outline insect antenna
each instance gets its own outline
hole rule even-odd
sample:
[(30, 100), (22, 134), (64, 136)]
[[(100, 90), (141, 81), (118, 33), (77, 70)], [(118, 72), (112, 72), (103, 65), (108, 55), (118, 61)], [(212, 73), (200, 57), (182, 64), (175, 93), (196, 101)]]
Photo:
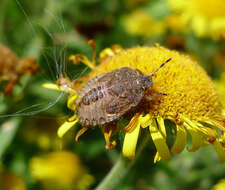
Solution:
[(149, 76), (153, 76), (158, 70), (164, 66), (164, 65), (172, 60), (172, 58), (167, 59), (165, 62), (164, 62), (155, 70), (151, 73), (150, 74)]

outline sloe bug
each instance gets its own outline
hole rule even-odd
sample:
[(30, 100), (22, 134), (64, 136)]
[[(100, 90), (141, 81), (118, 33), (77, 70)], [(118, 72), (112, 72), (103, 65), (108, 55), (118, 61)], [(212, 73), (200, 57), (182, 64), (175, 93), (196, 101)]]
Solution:
[(152, 76), (162, 67), (172, 59), (169, 58), (154, 71), (149, 75), (147, 75), (138, 70), (134, 70), (130, 68), (126, 67), (120, 68), (104, 74), (98, 76), (93, 79), (89, 80), (84, 86), (78, 93), (79, 97), (76, 101), (76, 113), (81, 123), (86, 126), (99, 125), (104, 125), (116, 120), (120, 117), (139, 104), (144, 96), (146, 91), (149, 87), (153, 85)]

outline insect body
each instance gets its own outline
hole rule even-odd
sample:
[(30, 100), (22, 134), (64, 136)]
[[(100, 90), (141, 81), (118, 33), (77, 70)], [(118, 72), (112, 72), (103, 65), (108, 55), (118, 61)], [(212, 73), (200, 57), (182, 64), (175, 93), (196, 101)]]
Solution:
[[(67, 77), (61, 75), (57, 81), (57, 85), (47, 83), (43, 85), (46, 88), (62, 91), (66, 92), (70, 94), (67, 104), (68, 108), (74, 111), (76, 113), (66, 121), (58, 130), (58, 135), (61, 137), (73, 126), (79, 121), (82, 125), (82, 127), (77, 133), (75, 139), (78, 142), (79, 137), (87, 131), (92, 126), (99, 125), (104, 135), (106, 142), (106, 149), (113, 149), (116, 145), (116, 140), (111, 141), (111, 137), (116, 134), (118, 128), (115, 122), (122, 116), (129, 117), (136, 113), (143, 112), (147, 109), (149, 109), (149, 101), (153, 100), (158, 94), (163, 94), (160, 92), (153, 92), (147, 91), (153, 84), (152, 76), (163, 66), (173, 58), (170, 58), (161, 64), (158, 68), (148, 75), (143, 73), (137, 69), (132, 69), (128, 67), (123, 67), (104, 74), (99, 75), (88, 81), (84, 78), (72, 81)], [(91, 68), (95, 69), (95, 60), (96, 56), (95, 45), (93, 41), (90, 42), (94, 50), (94, 54), (91, 62), (84, 56), (80, 54), (72, 55), (69, 60), (74, 62), (76, 64), (83, 62)], [(80, 91), (76, 92), (77, 86), (79, 89), (79, 82), (84, 79), (85, 84)], [(129, 131), (133, 128), (133, 125), (128, 126), (123, 130)], [(102, 57), (107, 60), (106, 54)]]
[(76, 107), (77, 115), (81, 123), (87, 126), (96, 125), (103, 125), (111, 122), (117, 119), (139, 104), (143, 98), (147, 89), (153, 85), (152, 76), (154, 73), (166, 63), (172, 59), (169, 59), (164, 63), (157, 69), (149, 75), (144, 74), (140, 71), (131, 69), (127, 67), (124, 67), (105, 74), (100, 75), (93, 79), (87, 82), (85, 86), (77, 93), (80, 97), (76, 102)]

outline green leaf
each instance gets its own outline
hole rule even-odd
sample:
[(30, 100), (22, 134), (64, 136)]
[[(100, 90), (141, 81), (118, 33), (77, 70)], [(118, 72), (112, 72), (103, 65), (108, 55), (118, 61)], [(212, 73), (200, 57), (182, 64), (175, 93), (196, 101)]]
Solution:
[(21, 121), (21, 119), (19, 118), (12, 118), (3, 123), (0, 128), (0, 160), (1, 160), (4, 153), (9, 146), (12, 142), (17, 130), (19, 125)]

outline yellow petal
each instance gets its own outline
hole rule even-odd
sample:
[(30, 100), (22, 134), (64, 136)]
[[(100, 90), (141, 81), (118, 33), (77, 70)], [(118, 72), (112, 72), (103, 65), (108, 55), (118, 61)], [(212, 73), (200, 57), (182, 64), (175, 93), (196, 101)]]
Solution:
[(67, 105), (68, 108), (75, 111), (75, 103), (78, 97), (78, 95), (76, 94), (68, 98)]
[(158, 129), (156, 121), (154, 120), (152, 124), (149, 128), (151, 136), (155, 145), (159, 155), (163, 161), (167, 161), (170, 160), (170, 152), (168, 146), (167, 146), (165, 137), (162, 133), (161, 131), (165, 130), (163, 128), (165, 127), (163, 123), (163, 126), (161, 122), (157, 123), (159, 124), (159, 129)]
[(213, 143), (213, 145), (219, 157), (220, 162), (223, 163), (225, 162), (225, 148), (223, 148), (223, 147), (218, 140), (215, 140)]
[(136, 113), (132, 118), (129, 123), (123, 130), (125, 132), (129, 132), (130, 133), (131, 132), (136, 128), (137, 124), (138, 122), (139, 124), (139, 119), (141, 116), (141, 114), (140, 113)]
[(62, 138), (66, 132), (72, 128), (79, 120), (80, 119), (76, 119), (76, 120), (68, 122), (69, 121), (64, 122), (59, 128), (57, 132), (58, 136), (58, 137)]
[(176, 139), (171, 151), (172, 153), (177, 154), (178, 154), (184, 150), (186, 143), (186, 131), (184, 127), (185, 126), (180, 125), (176, 125), (177, 130)]
[(221, 119), (217, 118), (209, 119), (211, 118), (204, 118), (204, 120), (202, 120), (209, 124), (213, 126), (215, 126), (219, 128), (220, 129), (225, 132), (224, 118)]
[(42, 87), (54, 90), (62, 91), (58, 86), (58, 85), (51, 83), (44, 83), (43, 82)]
[(141, 127), (144, 128), (148, 127), (152, 122), (152, 116), (151, 118), (150, 114), (146, 114), (145, 116), (140, 116), (139, 118), (140, 124), (141, 122)]
[(166, 140), (166, 135), (167, 137), (166, 133), (166, 129), (164, 123), (164, 119), (162, 117), (158, 117), (160, 118), (157, 118), (157, 123), (158, 121), (160, 131)]
[(192, 138), (192, 148), (188, 147), (187, 148), (188, 151), (190, 152), (194, 152), (198, 150), (201, 146), (204, 146), (208, 144), (208, 142), (204, 140), (202, 135), (197, 130), (193, 128), (185, 122), (184, 123), (184, 124), (190, 134)]
[(208, 127), (204, 126), (200, 123), (196, 122), (194, 122), (198, 128), (198, 132), (199, 130), (203, 135), (203, 136), (207, 137), (210, 141), (214, 141), (217, 137), (217, 133), (215, 129), (212, 129)]
[(89, 68), (94, 69), (95, 69), (95, 64), (93, 62), (89, 61), (89, 60), (86, 56), (79, 54), (75, 54), (77, 55), (72, 55), (69, 57), (69, 61), (73, 61), (75, 65), (76, 64), (79, 64), (81, 62), (88, 66)]
[(127, 132), (125, 135), (123, 146), (123, 148), (122, 152), (124, 156), (130, 159), (133, 159), (135, 156), (136, 147), (139, 134), (140, 130), (140, 124), (138, 121), (136, 128), (130, 132)]
[(221, 179), (220, 178), (219, 182), (216, 182), (218, 183), (214, 185), (211, 190), (224, 190), (225, 188), (225, 178)]
[(216, 131), (208, 127), (202, 125), (202, 124), (195, 121), (192, 121), (186, 117), (183, 116), (184, 121), (192, 128), (200, 134), (205, 137), (209, 138), (209, 140), (214, 141), (216, 139), (217, 135)]
[(158, 152), (157, 152), (154, 158), (154, 163), (159, 162), (161, 159), (161, 157), (160, 157)]
[(67, 87), (69, 86), (63, 87), (64, 86), (60, 87), (58, 85), (51, 83), (44, 83), (43, 82), (42, 87), (47, 88), (53, 90), (61, 91), (69, 93), (76, 94), (76, 92), (74, 89)]

